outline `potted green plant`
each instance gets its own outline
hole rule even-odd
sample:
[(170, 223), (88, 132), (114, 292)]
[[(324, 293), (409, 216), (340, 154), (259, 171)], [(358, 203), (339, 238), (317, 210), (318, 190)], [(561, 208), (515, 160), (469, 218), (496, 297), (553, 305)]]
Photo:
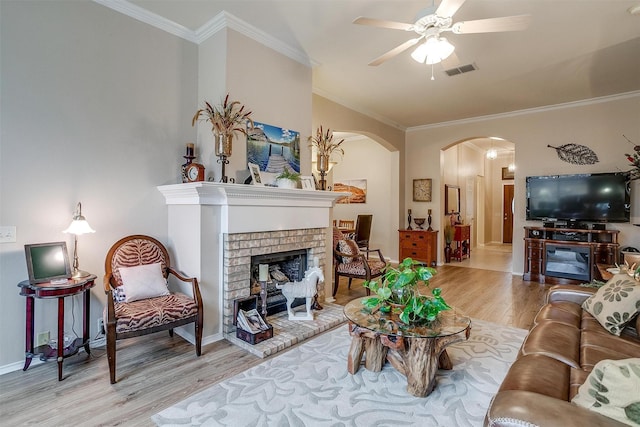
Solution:
[(276, 177), (276, 186), (283, 188), (297, 188), (300, 181), (300, 174), (292, 171), (286, 167), (285, 167), (281, 173)]
[(389, 265), (380, 280), (371, 280), (364, 283), (365, 287), (371, 290), (374, 295), (363, 300), (363, 306), (372, 312), (395, 313), (399, 315), (399, 320), (406, 325), (417, 324), (426, 324), (435, 320), (440, 312), (450, 309), (442, 297), (440, 288), (431, 289), (431, 295), (425, 295), (420, 292), (420, 284), (429, 288), (429, 280), (436, 274), (436, 270), (410, 258), (406, 258), (395, 268)]

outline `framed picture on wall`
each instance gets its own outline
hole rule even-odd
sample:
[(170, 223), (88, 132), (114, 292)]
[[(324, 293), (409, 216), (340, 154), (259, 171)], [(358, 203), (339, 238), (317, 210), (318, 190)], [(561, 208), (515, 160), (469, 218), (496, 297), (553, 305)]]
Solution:
[(413, 179), (413, 201), (428, 202), (432, 202), (432, 179)]
[(513, 180), (514, 178), (514, 171), (510, 171), (508, 167), (502, 167), (502, 180)]
[(367, 179), (356, 179), (354, 180), (344, 180), (341, 182), (335, 182), (333, 186), (333, 191), (340, 192), (347, 192), (351, 194), (349, 196), (338, 199), (335, 203), (341, 204), (366, 203), (367, 185)]

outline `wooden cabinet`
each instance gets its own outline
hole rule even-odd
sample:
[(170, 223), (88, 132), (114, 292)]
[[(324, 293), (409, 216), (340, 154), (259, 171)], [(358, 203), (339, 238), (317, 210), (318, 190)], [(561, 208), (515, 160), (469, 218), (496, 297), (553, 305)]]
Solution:
[(399, 246), (400, 262), (408, 257), (418, 261), (424, 262), (430, 266), (435, 267), (437, 262), (437, 235), (438, 231), (414, 230), (399, 230)]
[[(594, 271), (597, 264), (612, 265), (618, 261), (618, 230), (588, 230), (538, 227), (524, 227), (525, 233), (524, 242), (524, 270), (523, 279), (527, 281), (537, 281), (541, 283), (560, 284), (577, 284), (592, 280), (595, 276)], [(547, 248), (556, 248), (573, 249), (577, 253), (583, 253), (582, 257), (586, 258), (588, 253), (588, 276), (581, 280), (565, 277), (558, 277), (547, 270)]]

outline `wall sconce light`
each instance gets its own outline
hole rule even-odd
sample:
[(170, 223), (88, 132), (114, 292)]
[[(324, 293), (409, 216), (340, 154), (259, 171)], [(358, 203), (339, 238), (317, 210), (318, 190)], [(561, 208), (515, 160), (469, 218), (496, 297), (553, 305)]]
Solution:
[(81, 204), (79, 201), (71, 223), (67, 229), (62, 232), (74, 234), (74, 247), (73, 278), (80, 278), (88, 276), (90, 274), (79, 269), (79, 262), (77, 252), (77, 236), (79, 235), (96, 232), (90, 226), (81, 212)]

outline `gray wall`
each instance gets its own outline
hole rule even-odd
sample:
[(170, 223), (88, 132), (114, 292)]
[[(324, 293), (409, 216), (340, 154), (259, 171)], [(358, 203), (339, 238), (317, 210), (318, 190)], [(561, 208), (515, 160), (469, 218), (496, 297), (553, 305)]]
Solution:
[[(0, 367), (21, 362), (24, 356), (25, 300), (18, 293), (17, 283), (27, 277), (23, 246), (28, 243), (66, 241), (71, 251), (73, 243), (71, 236), (61, 232), (69, 225), (77, 201), (82, 201), (84, 214), (96, 233), (79, 237), (80, 267), (99, 276), (92, 294), (91, 335), (96, 335), (96, 319), (101, 316), (105, 297), (102, 287), (105, 255), (112, 243), (128, 234), (143, 233), (167, 240), (167, 211), (164, 200), (155, 186), (177, 182), (186, 142), (195, 141), (196, 129), (191, 127), (191, 118), (197, 106), (197, 46), (92, 2), (64, 1), (3, 1), (0, 5), (1, 71), (0, 224), (17, 226), (17, 242), (0, 244), (0, 325)], [(54, 300), (36, 300), (36, 332), (49, 330), (54, 335), (57, 308)], [(81, 334), (79, 297), (75, 297), (76, 331)], [(70, 312), (67, 308), (66, 330), (71, 328)]]

